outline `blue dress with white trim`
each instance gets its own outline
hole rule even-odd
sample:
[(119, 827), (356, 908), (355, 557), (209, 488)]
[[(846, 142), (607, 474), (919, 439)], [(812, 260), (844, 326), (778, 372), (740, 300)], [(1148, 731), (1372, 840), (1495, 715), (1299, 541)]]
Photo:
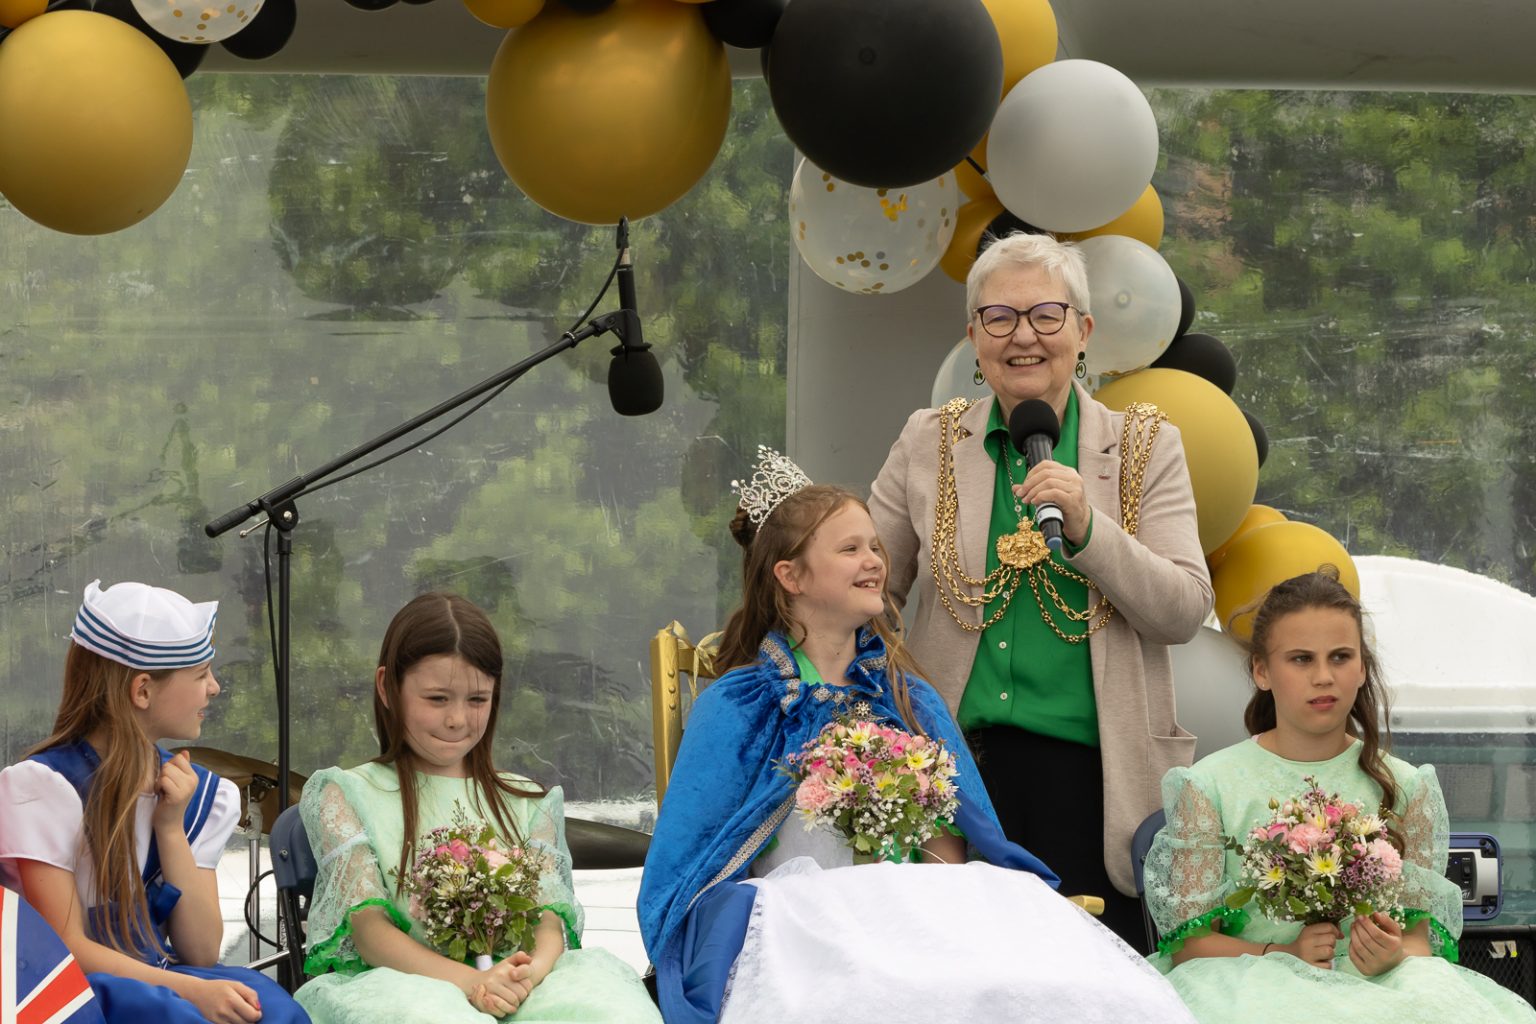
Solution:
[[(83, 907), (87, 907), (87, 933), (105, 945), (104, 931), (99, 926), (109, 908), (95, 904), (95, 869), (83, 834), (83, 810), (100, 757), (86, 741), (48, 749), (0, 772), (0, 883), (21, 891), (17, 860), (34, 860), (73, 872)], [(140, 797), (136, 832), (139, 862), (149, 911), (161, 947), (141, 949), (138, 957), (150, 966), (200, 978), (233, 981), (247, 985), (258, 994), (264, 1024), (307, 1024), (308, 1016), (277, 982), (247, 968), (222, 966), (196, 967), (175, 963), (165, 930), (181, 891), (163, 878), (150, 820), (157, 800), (152, 793)], [(104, 973), (87, 974), (108, 1023), (198, 1024), (206, 1020), (194, 1004), (166, 987)], [(197, 866), (214, 869), (239, 816), (239, 795), (233, 784), (194, 764), (197, 786), (183, 821)], [(157, 747), (162, 764), (171, 755)]]

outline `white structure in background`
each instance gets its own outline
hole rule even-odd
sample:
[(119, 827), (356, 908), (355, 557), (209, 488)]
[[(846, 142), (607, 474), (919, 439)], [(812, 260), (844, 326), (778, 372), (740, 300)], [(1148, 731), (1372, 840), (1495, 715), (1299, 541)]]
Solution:
[[(1392, 696), (1392, 730), (1415, 733), (1536, 733), (1536, 598), (1497, 581), (1462, 570), (1416, 560), (1384, 556), (1362, 556), (1355, 559), (1374, 647)], [(1179, 722), (1198, 737), (1197, 758), (1244, 738), (1241, 718), (1251, 690), (1241, 649), (1230, 637), (1207, 625), (1192, 642), (1172, 650)]]

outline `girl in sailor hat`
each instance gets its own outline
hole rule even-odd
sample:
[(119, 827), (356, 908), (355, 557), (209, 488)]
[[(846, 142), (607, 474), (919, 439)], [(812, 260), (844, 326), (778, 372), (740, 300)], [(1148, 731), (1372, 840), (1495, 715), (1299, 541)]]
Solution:
[(97, 580), (89, 585), (71, 631), (61, 701), (52, 733), (25, 760), (0, 771), (0, 884), (21, 891), (61, 936), (88, 976), (109, 1023), (151, 1021), (168, 1024), (308, 1021), (303, 1011), (275, 982), (251, 970), (218, 966), (222, 932), (215, 867), (240, 814), (237, 787), (161, 746), (162, 741), (198, 739), (206, 706), (221, 689), (211, 670), (217, 602), (194, 603), (170, 590), (127, 581), (102, 590)]

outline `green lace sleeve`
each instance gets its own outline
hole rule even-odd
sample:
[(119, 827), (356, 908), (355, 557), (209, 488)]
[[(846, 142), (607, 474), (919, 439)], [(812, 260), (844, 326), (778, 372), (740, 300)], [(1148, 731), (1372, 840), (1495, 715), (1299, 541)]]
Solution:
[(1453, 965), (1459, 963), (1459, 948), (1457, 939), (1430, 911), (1408, 908), (1402, 908), (1392, 912), (1391, 916), (1400, 923), (1405, 933), (1423, 921), (1429, 921), (1428, 940), (1432, 955), (1441, 957)]
[(561, 920), (564, 931), (565, 941), (567, 950), (577, 949), (581, 948), (580, 929), (582, 923), (581, 918), (574, 906), (564, 902), (556, 902), (541, 906), (540, 910), (547, 910), (556, 914)]
[(1249, 915), (1246, 910), (1222, 905), (1183, 923), (1162, 936), (1157, 947), (1160, 953), (1170, 956), (1179, 951), (1187, 938), (1207, 936), (1217, 931), (1227, 935), (1239, 935), (1248, 923)]
[(379, 907), (385, 910), (391, 920), (402, 932), (410, 933), (412, 924), (387, 898), (371, 898), (348, 908), (341, 922), (331, 935), (321, 940), (311, 942), (304, 963), (304, 970), (307, 975), (314, 976), (332, 972), (348, 975), (360, 974), (371, 968), (357, 955), (349, 955), (345, 950), (351, 945), (349, 941), (353, 935), (352, 914), (371, 907)]

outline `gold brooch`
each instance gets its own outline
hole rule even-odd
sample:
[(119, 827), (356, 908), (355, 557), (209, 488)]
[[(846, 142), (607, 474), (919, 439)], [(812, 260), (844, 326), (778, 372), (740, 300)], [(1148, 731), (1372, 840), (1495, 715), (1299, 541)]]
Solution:
[(1035, 528), (1032, 519), (1026, 517), (1020, 520), (1017, 532), (1000, 536), (995, 544), (1000, 564), (1019, 570), (1026, 570), (1046, 560), (1050, 555), (1042, 534)]

